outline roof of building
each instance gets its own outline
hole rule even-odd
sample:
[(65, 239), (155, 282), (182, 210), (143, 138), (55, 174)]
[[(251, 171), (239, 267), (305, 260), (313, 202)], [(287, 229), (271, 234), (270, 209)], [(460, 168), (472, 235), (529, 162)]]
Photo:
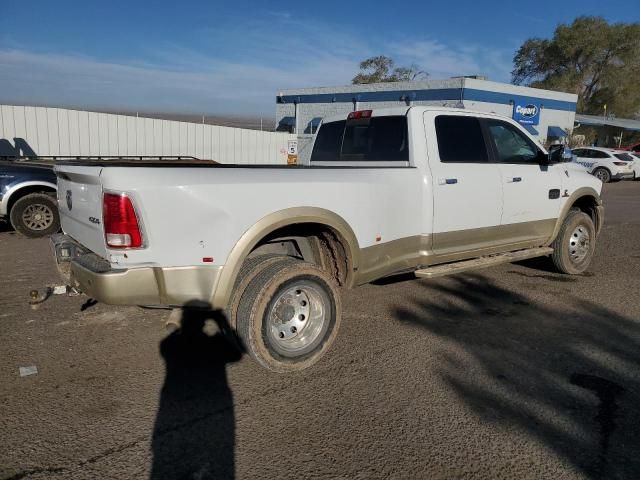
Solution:
[(627, 130), (640, 131), (640, 120), (607, 117), (590, 115), (576, 114), (575, 120), (577, 124), (595, 126), (608, 126), (620, 128)]
[(448, 79), (440, 79), (404, 82), (392, 82), (365, 84), (287, 89), (278, 92), (278, 97), (342, 94), (352, 94), (376, 92), (384, 92), (438, 90), (468, 89), (533, 97), (537, 98), (576, 102), (578, 98), (575, 94), (516, 85), (479, 79), (462, 77), (456, 77)]
[(419, 102), (459, 101), (462, 105), (464, 101), (506, 104), (533, 104), (543, 108), (575, 112), (577, 98), (575, 94), (533, 88), (470, 78), (452, 78), (454, 79), (348, 85), (344, 86), (308, 88), (281, 90), (275, 99), (278, 104), (297, 104), (371, 102), (404, 102), (408, 104)]

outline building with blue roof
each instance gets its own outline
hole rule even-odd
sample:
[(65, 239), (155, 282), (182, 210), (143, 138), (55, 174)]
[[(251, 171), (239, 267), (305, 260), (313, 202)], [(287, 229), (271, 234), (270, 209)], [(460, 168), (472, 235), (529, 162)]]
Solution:
[(309, 157), (314, 135), (322, 118), (355, 110), (417, 105), (433, 105), (468, 109), (499, 114), (515, 119), (543, 144), (561, 141), (570, 135), (574, 127), (577, 99), (577, 95), (573, 94), (526, 87), (491, 81), (475, 77), (456, 77), (451, 79), (408, 82), (365, 84), (329, 87), (306, 88), (283, 90), (276, 97), (276, 130), (298, 134), (298, 153), (302, 162)]

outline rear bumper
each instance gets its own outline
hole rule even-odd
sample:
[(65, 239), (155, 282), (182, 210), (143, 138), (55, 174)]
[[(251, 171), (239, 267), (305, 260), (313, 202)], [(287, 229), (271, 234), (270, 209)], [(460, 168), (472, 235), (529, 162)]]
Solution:
[(633, 170), (630, 172), (619, 172), (614, 174), (610, 177), (614, 180), (633, 179), (635, 175)]
[(50, 239), (56, 263), (61, 274), (68, 283), (94, 299), (107, 304), (120, 305), (150, 305), (181, 306), (193, 301), (210, 303), (222, 270), (222, 266), (154, 267), (145, 267), (125, 269), (114, 269), (107, 261), (88, 251), (67, 235), (55, 235)]

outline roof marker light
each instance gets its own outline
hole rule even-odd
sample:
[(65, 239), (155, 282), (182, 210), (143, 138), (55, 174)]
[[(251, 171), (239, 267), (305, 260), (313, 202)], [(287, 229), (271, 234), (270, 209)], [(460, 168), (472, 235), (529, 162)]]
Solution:
[(354, 111), (349, 113), (348, 118), (350, 120), (371, 118), (372, 114), (372, 110), (362, 110), (358, 111)]

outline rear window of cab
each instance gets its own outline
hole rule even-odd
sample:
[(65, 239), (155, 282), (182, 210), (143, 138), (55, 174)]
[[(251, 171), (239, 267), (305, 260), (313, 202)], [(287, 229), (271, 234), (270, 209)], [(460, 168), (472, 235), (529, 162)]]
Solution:
[(409, 160), (407, 116), (381, 116), (355, 120), (344, 120), (323, 124), (318, 132), (311, 157), (311, 162), (340, 161), (361, 161), (392, 162)]

